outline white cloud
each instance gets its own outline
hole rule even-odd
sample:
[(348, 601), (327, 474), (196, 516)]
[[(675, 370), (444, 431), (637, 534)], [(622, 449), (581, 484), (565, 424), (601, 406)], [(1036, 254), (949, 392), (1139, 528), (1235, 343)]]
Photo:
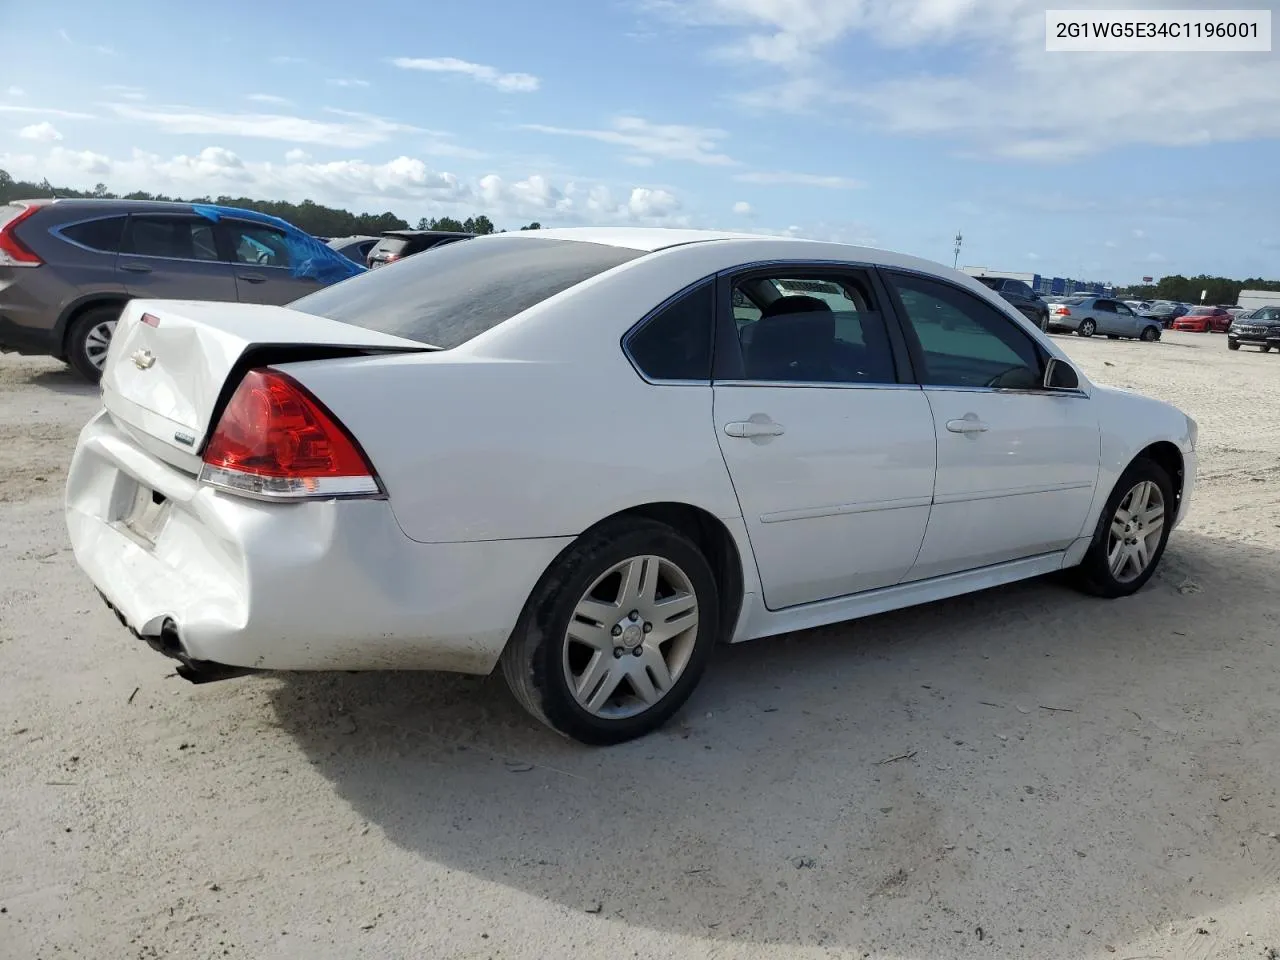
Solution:
[(96, 119), (90, 114), (80, 112), (49, 108), (34, 107), (0, 103), (0, 113), (9, 113), (29, 115), (43, 115), (66, 119)]
[(362, 79), (348, 78), (332, 78), (325, 81), (330, 85), (342, 88), (367, 88), (371, 86), (370, 82)]
[(289, 105), (293, 102), (284, 97), (270, 94), (258, 93), (246, 95), (247, 100), (254, 102), (272, 105), (283, 106)]
[(103, 88), (105, 91), (118, 98), (136, 101), (141, 101), (146, 100), (146, 92), (141, 88), (128, 85), (114, 84), (109, 84)]
[(392, 64), (400, 68), (430, 72), (453, 73), (461, 74), (505, 92), (533, 92), (539, 89), (540, 81), (538, 77), (525, 73), (507, 73), (490, 66), (449, 57), (439, 58), (416, 58), (400, 57), (392, 59)]
[(809, 186), (833, 189), (852, 189), (864, 187), (865, 183), (851, 178), (835, 175), (820, 175), (781, 171), (754, 171), (736, 175), (732, 178), (739, 182), (759, 184)]
[(6, 90), (6, 95), (13, 98), (20, 98), (26, 96), (26, 91), (22, 88), (18, 86), (9, 86)]
[(627, 148), (631, 152), (628, 156), (631, 161), (637, 156), (669, 160), (679, 160), (714, 166), (730, 166), (738, 163), (720, 151), (720, 142), (728, 136), (724, 130), (669, 124), (653, 124), (639, 117), (622, 116), (614, 119), (610, 129), (577, 129), (526, 123), (523, 129), (555, 135), (584, 138)]
[(383, 142), (396, 133), (421, 132), (419, 128), (371, 115), (330, 109), (328, 113), (345, 119), (341, 121), (321, 121), (286, 115), (250, 113), (210, 113), (182, 107), (143, 108), (122, 104), (112, 104), (111, 109), (123, 119), (150, 124), (168, 133), (259, 138), (346, 148), (363, 148)]
[(288, 163), (305, 163), (312, 159), (310, 154), (303, 150), (295, 148), (285, 152), (285, 158)]
[[(758, 67), (765, 85), (741, 97), (752, 108), (775, 110), (858, 109), (891, 133), (944, 138), (971, 145), (977, 153), (1033, 162), (1068, 161), (1130, 143), (1170, 146), (1280, 138), (1280, 58), (1218, 54), (1194, 54), (1195, 69), (1175, 69), (1168, 56), (1133, 54), (1046, 54), (1044, 48), (1044, 3), (1036, 0), (815, 0), (669, 0), (659, 6), (687, 24), (716, 27), (714, 35), (728, 40), (718, 53)], [(853, 36), (886, 49), (916, 48), (942, 66), (880, 81), (861, 72), (856, 82), (842, 81), (834, 44)], [(1194, 8), (1191, 0), (1130, 0), (1130, 8)], [(1102, 0), (1080, 0), (1075, 7), (1101, 9), (1115, 6)]]
[(307, 62), (306, 58), (288, 55), (275, 55), (270, 58), (272, 63), (284, 65), (293, 64), (301, 64)]
[(18, 132), (18, 136), (23, 139), (46, 143), (59, 141), (63, 139), (62, 134), (50, 123), (46, 121), (24, 127)]
[(1151, 252), (1144, 257), (1144, 261), (1150, 263), (1157, 263), (1164, 262), (1167, 258), (1161, 254), (1156, 252)]
[(1118, 243), (1113, 240), (1107, 240), (1103, 243), (1105, 247), (1114, 249), (1118, 247)]
[(73, 151), (55, 145), (44, 155), (0, 154), (0, 165), (17, 177), (48, 177), (51, 181), (75, 187), (105, 182), (115, 191), (144, 190), (182, 196), (229, 193), (300, 201), (306, 199), (349, 207), (395, 209), (410, 220), (424, 213), (464, 215), (483, 212), (498, 220), (532, 218), (570, 223), (631, 223), (684, 225), (679, 199), (666, 189), (643, 186), (627, 187), (619, 201), (606, 185), (577, 182), (558, 184), (546, 175), (534, 174), (512, 181), (494, 173), (472, 179), (429, 167), (422, 159), (402, 155), (381, 163), (354, 159), (318, 162), (299, 151), (290, 151), (284, 163), (248, 161), (227, 148), (210, 145), (197, 153), (167, 157), (136, 149), (128, 156), (114, 158), (88, 151)]
[(745, 216), (751, 215), (753, 211), (751, 204), (745, 201), (739, 201), (733, 204), (732, 210), (734, 214)]
[(1132, 236), (1136, 239), (1143, 239), (1147, 237), (1147, 234), (1145, 230), (1138, 228), (1132, 229)]

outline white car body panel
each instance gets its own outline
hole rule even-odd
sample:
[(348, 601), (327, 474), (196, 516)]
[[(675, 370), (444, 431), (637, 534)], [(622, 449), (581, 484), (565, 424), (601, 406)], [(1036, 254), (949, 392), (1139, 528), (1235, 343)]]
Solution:
[[(287, 669), (430, 668), (482, 673), (492, 669), (536, 582), (576, 536), (607, 517), (646, 504), (675, 503), (696, 507), (723, 523), (739, 553), (744, 597), (731, 640), (778, 634), (989, 587), (1078, 563), (1117, 477), (1142, 449), (1160, 440), (1175, 444), (1185, 460), (1181, 520), (1195, 479), (1193, 424), (1171, 406), (1088, 382), (1070, 395), (898, 386), (800, 389), (726, 383), (650, 383), (632, 366), (620, 341), (652, 308), (697, 281), (744, 264), (788, 261), (857, 263), (919, 271), (961, 286), (1007, 316), (1051, 356), (1069, 363), (1059, 346), (996, 294), (964, 274), (916, 258), (829, 243), (736, 235), (615, 228), (526, 232), (520, 238), (580, 240), (654, 251), (557, 295), (449, 351), (429, 351), (419, 343), (278, 307), (135, 300), (125, 311), (102, 378), (106, 408), (83, 431), (68, 477), (66, 514), (77, 560), (134, 631), (151, 637), (172, 618), (191, 657), (236, 666)], [(271, 344), (351, 347), (374, 354), (277, 364), (321, 402), (360, 443), (384, 487), (386, 499), (263, 504), (197, 483), (198, 455), (227, 376), (248, 349)], [(151, 544), (126, 523), (138, 484), (168, 497), (167, 518)], [(727, 435), (724, 428), (758, 413), (785, 425), (786, 433), (761, 441)], [(988, 424), (984, 434), (953, 434), (946, 423), (972, 414)], [(141, 349), (156, 355), (156, 366), (143, 371), (131, 359)], [(161, 318), (158, 327), (138, 322), (145, 311)], [(413, 269), (411, 259), (385, 271)]]

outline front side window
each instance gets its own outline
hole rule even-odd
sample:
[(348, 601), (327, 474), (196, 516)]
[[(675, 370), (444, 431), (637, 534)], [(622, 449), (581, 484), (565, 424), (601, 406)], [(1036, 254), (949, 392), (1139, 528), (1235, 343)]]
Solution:
[(231, 247), (236, 263), (289, 268), (292, 264), (287, 239), (283, 232), (263, 225), (223, 220), (229, 232)]
[(636, 365), (645, 376), (652, 380), (687, 381), (709, 381), (711, 374), (711, 347), (714, 322), (714, 282), (707, 281), (662, 308), (627, 340), (627, 349)]
[(1043, 373), (1039, 350), (1033, 341), (1009, 318), (977, 297), (951, 285), (918, 275), (888, 272), (886, 277), (900, 301), (908, 329), (918, 343), (922, 383), (933, 386), (1033, 389), (1041, 386)]
[(131, 216), (120, 252), (125, 254), (205, 261), (219, 261), (213, 224), (207, 220), (177, 216)]
[(825, 274), (815, 275), (754, 276), (737, 279), (733, 285), (734, 312), (745, 378), (754, 381), (821, 383), (894, 383), (896, 378), (884, 317), (875, 302), (869, 282), (862, 275)]
[(643, 251), (588, 242), (533, 238), (526, 236), (491, 236), (440, 245), (385, 268), (369, 271), (348, 281), (321, 289), (289, 304), (291, 308), (368, 329), (418, 341), (442, 349), (454, 348), (549, 298), (613, 268), (643, 255)]

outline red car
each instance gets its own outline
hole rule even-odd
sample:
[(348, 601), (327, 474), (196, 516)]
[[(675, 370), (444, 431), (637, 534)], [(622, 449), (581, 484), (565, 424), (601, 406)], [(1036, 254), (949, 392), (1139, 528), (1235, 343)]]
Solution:
[(1193, 307), (1187, 314), (1174, 320), (1171, 328), (1176, 331), (1199, 332), (1213, 332), (1224, 333), (1230, 328), (1233, 318), (1223, 307)]

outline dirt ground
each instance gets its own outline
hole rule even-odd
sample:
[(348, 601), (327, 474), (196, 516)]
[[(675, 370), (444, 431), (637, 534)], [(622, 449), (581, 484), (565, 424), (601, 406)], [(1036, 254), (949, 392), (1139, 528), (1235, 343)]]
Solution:
[(1223, 336), (1171, 334), (1161, 343), (1061, 340), (1092, 377), (1173, 400), (1200, 421), (1200, 479), (1189, 520), (1173, 537), (1159, 574), (1139, 596), (1107, 604), (1043, 579), (860, 622), (724, 649), (678, 722), (646, 740), (607, 750), (578, 748), (533, 723), (514, 704), (499, 679), (428, 675), (286, 675), (193, 686), (119, 627), (73, 564), (60, 512), (62, 478), (77, 430), (96, 407), (96, 395), (53, 361), (0, 357), (0, 958), (341, 958), (366, 957), (1023, 958), (1280, 957), (1280, 657), (1276, 599), (1280, 591), (1280, 356), (1227, 352)]

